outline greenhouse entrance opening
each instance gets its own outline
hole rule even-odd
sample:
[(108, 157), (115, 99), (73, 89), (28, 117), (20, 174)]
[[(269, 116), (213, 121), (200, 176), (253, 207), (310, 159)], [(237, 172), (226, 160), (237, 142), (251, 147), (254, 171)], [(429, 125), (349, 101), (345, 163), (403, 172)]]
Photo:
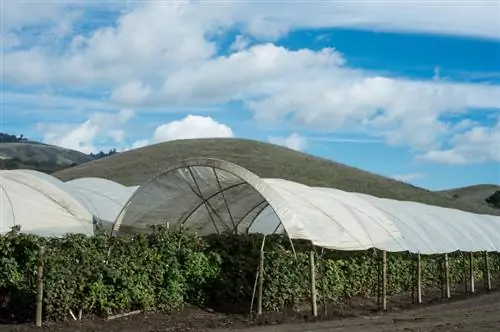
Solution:
[(232, 164), (224, 165), (225, 170), (218, 166), (216, 161), (203, 163), (195, 162), (185, 163), (162, 172), (140, 187), (121, 211), (113, 227), (113, 233), (140, 233), (149, 231), (152, 225), (163, 225), (176, 230), (181, 227), (189, 229), (200, 235), (217, 234), (236, 234), (257, 233), (272, 234), (284, 231), (280, 220), (269, 203), (255, 187), (257, 179), (252, 178), (250, 171), (246, 175), (244, 170), (238, 167), (227, 170)]

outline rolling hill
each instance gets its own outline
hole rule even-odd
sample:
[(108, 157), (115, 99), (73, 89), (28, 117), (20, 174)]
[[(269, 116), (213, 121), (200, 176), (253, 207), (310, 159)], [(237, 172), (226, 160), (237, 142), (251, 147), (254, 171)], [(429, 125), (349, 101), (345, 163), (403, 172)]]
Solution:
[(32, 141), (16, 142), (0, 143), (0, 169), (14, 169), (23, 168), (34, 169), (49, 173), (70, 167), (74, 165), (85, 163), (95, 159), (92, 156), (76, 151)]
[(488, 206), (486, 199), (492, 195), (497, 191), (500, 191), (500, 185), (485, 184), (476, 185), (439, 191), (438, 193), (446, 195), (451, 198), (456, 200), (460, 202), (463, 202), (475, 205), (481, 205)]
[(337, 188), (342, 190), (370, 194), (375, 196), (401, 200), (410, 200), (440, 206), (460, 209), (479, 213), (496, 214), (500, 215), (499, 211), (480, 204), (469, 203), (456, 200), (440, 193), (434, 192), (338, 163), (271, 144), (248, 140), (238, 139), (221, 139), (214, 139), (178, 140), (149, 146), (113, 155), (102, 159), (96, 160), (54, 173), (55, 176), (65, 181), (82, 177), (103, 177), (127, 185), (139, 185), (176, 160), (198, 157), (207, 157), (223, 159), (237, 164), (248, 169), (261, 177), (272, 178), (282, 178), (306, 184), (312, 186), (320, 186)]

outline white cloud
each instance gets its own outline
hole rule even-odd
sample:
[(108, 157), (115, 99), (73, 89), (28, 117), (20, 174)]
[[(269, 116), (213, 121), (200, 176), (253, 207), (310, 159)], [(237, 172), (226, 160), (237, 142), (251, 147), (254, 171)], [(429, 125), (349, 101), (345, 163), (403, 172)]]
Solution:
[(237, 35), (235, 38), (235, 39), (229, 48), (232, 51), (240, 51), (245, 49), (250, 45), (251, 41), (247, 36), (241, 35)]
[[(110, 91), (110, 101), (128, 106), (160, 105), (162, 110), (173, 107), (218, 105), (231, 101), (239, 101), (252, 111), (258, 121), (290, 121), (300, 126), (331, 131), (370, 132), (394, 145), (406, 145), (421, 151), (429, 151), (424, 160), (453, 159), (457, 162), (472, 154), (458, 135), (453, 141), (453, 148), (443, 149), (441, 140), (458, 131), (453, 124), (442, 119), (442, 115), (463, 112), (469, 107), (500, 108), (500, 86), (451, 83), (442, 79), (424, 82), (389, 78), (345, 66), (346, 60), (336, 49), (310, 50), (291, 50), (268, 43), (249, 46), (249, 38), (272, 40), (295, 28), (342, 26), (397, 31), (433, 32), (499, 38), (497, 26), (497, 3), (479, 0), (471, 4), (435, 0), (432, 4), (412, 1), (386, 3), (378, 1), (331, 2), (319, 4), (258, 2), (230, 1), (215, 5), (208, 1), (145, 2), (122, 8), (118, 19), (84, 34), (74, 35), (66, 48), (56, 50), (44, 41), (31, 47), (16, 48), (22, 41), (20, 28), (47, 25), (51, 36), (64, 36), (72, 32), (78, 18), (90, 19), (90, 15), (78, 16), (80, 11), (96, 4), (69, 1), (23, 7), (12, 0), (6, 3), (2, 40), (9, 41), (2, 57), (1, 75), (8, 84), (22, 86), (36, 85), (75, 86), (90, 90)], [(89, 137), (95, 137), (106, 131), (111, 139), (124, 140), (118, 129), (104, 129), (96, 122), (90, 120), (79, 128), (72, 126), (72, 144), (90, 149)], [(217, 36), (235, 27), (243, 27), (231, 47), (233, 53), (227, 56), (218, 56)], [(173, 124), (165, 124), (157, 135), (168, 138), (182, 135)], [(175, 125), (179, 127), (197, 124), (191, 132), (202, 132), (201, 122), (188, 117)], [(477, 160), (495, 160), (494, 148), (481, 148), (485, 155)], [(494, 129), (485, 127), (473, 137), (491, 136)], [(441, 78), (438, 69), (435, 78)]]
[(103, 148), (99, 143), (105, 142), (109, 139), (113, 140), (112, 144), (119, 144), (123, 142), (125, 134), (123, 127), (130, 119), (134, 117), (134, 112), (128, 109), (124, 109), (116, 113), (95, 113), (91, 115), (89, 119), (80, 124), (56, 123), (40, 123), (37, 127), (38, 131), (43, 132), (43, 142), (49, 144), (79, 151), (86, 153), (97, 152)]
[(2, 0), (2, 21), (1, 25), (2, 31), (7, 31), (13, 29), (20, 29), (24, 27), (28, 27), (43, 24), (57, 24), (67, 13), (67, 5), (63, 2), (48, 1), (44, 2), (29, 2), (14, 0)]
[(254, 95), (258, 95), (280, 89), (289, 84), (291, 79), (303, 80), (319, 74), (319, 69), (334, 68), (344, 63), (343, 57), (332, 48), (326, 48), (318, 52), (305, 49), (291, 51), (271, 44), (255, 45), (249, 49), (234, 53), (226, 57), (220, 57), (202, 62), (194, 66), (190, 66), (174, 72), (168, 76), (163, 87), (163, 98), (166, 102), (189, 103), (221, 103), (237, 99), (245, 99)]
[(210, 117), (193, 115), (189, 115), (183, 119), (158, 126), (154, 132), (153, 139), (156, 142), (160, 142), (181, 139), (228, 137), (234, 137), (233, 132), (231, 128), (224, 124), (219, 123)]
[(185, 118), (160, 125), (155, 130), (152, 139), (142, 139), (133, 143), (132, 148), (139, 148), (150, 144), (180, 139), (211, 138), (229, 138), (234, 136), (232, 129), (227, 125), (220, 123), (208, 116), (188, 115)]
[(487, 37), (495, 39), (500, 38), (498, 31), (498, 3), (494, 1), (484, 0), (458, 2), (445, 0), (421, 1), (416, 0), (404, 1), (334, 1), (317, 3), (299, 2), (291, 2), (284, 6), (279, 2), (268, 2), (253, 4), (250, 1), (242, 4), (243, 20), (248, 23), (248, 30), (254, 34), (269, 38), (275, 38), (285, 33), (292, 28), (303, 27), (315, 28), (334, 27), (351, 27), (382, 31), (404, 31)]
[(421, 173), (410, 173), (406, 174), (403, 174), (393, 175), (392, 178), (399, 181), (406, 182), (411, 182), (415, 180), (421, 179), (426, 177), (428, 175)]
[(443, 149), (431, 150), (417, 158), (424, 161), (449, 164), (473, 164), (485, 162), (493, 162), (500, 163), (500, 117), (494, 127), (477, 126), (460, 133), (455, 134), (451, 141), (452, 148), (448, 149)]
[(307, 138), (300, 135), (296, 133), (293, 133), (286, 137), (271, 137), (270, 136), (269, 141), (274, 144), (279, 145), (295, 150), (299, 151), (303, 151), (307, 146)]
[(142, 82), (138, 81), (131, 81), (131, 82), (121, 85), (111, 93), (110, 100), (122, 104), (133, 105), (137, 105), (145, 101), (152, 93), (152, 91), (150, 87)]

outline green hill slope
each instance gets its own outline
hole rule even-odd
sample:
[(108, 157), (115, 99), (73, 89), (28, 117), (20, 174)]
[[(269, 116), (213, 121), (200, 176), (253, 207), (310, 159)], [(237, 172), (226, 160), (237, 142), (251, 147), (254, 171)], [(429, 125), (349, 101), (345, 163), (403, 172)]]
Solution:
[(66, 149), (60, 147), (34, 142), (10, 142), (8, 143), (0, 143), (0, 169), (16, 169), (23, 168), (34, 169), (45, 172), (50, 173), (75, 165), (85, 163), (95, 159), (90, 156), (77, 151)]
[(158, 144), (125, 152), (70, 168), (53, 174), (63, 180), (69, 180), (81, 177), (103, 177), (127, 185), (138, 185), (154, 175), (171, 163), (177, 160), (198, 157), (207, 157), (223, 159), (237, 164), (246, 168), (262, 177), (271, 178), (282, 178), (306, 184), (312, 186), (320, 186), (337, 188), (342, 190), (370, 194), (375, 196), (403, 200), (411, 200), (436, 205), (467, 210), (474, 212), (494, 214), (499, 212), (481, 205), (460, 203), (444, 195), (420, 188), (338, 163), (291, 150), (283, 147), (255, 141), (238, 139), (199, 139), (195, 140), (181, 140)]
[(482, 205), (488, 207), (486, 199), (495, 193), (495, 192), (500, 190), (500, 185), (486, 184), (482, 184), (480, 185), (476, 185), (464, 187), (445, 190), (438, 192), (458, 201), (470, 204), (477, 205)]

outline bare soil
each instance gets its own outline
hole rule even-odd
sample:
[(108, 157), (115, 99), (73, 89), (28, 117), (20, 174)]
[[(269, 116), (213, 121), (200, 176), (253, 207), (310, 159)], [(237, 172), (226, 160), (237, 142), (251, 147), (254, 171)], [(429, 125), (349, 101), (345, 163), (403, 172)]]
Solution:
[(400, 295), (389, 299), (387, 312), (383, 313), (376, 310), (376, 302), (362, 299), (353, 299), (343, 308), (335, 307), (327, 308), (326, 314), (323, 306), (319, 308), (320, 317), (312, 317), (307, 306), (300, 312), (288, 312), (268, 314), (253, 319), (240, 315), (226, 315), (196, 308), (187, 308), (181, 312), (169, 315), (161, 314), (142, 314), (109, 320), (95, 318), (56, 323), (47, 323), (41, 330), (29, 324), (19, 325), (0, 325), (0, 332), (14, 331), (19, 332), (43, 331), (80, 332), (175, 332), (197, 331), (218, 332), (240, 331), (257, 332), (282, 332), (347, 331), (351, 332), (362, 331), (372, 332), (415, 331), (427, 332), (434, 331), (500, 331), (500, 290), (489, 293), (481, 292), (475, 295), (468, 295), (455, 291), (451, 300), (439, 299), (440, 291), (427, 291), (420, 305), (412, 304), (409, 294)]

